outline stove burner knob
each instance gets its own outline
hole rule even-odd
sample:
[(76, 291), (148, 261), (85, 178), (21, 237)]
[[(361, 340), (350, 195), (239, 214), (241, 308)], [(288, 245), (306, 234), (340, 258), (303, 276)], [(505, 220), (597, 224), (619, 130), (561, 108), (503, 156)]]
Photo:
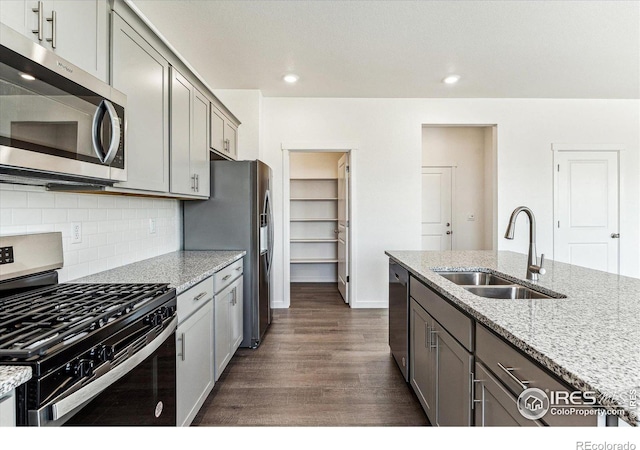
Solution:
[(72, 365), (68, 364), (66, 368), (67, 373), (77, 378), (82, 378), (91, 376), (93, 373), (93, 369), (94, 365), (93, 361), (86, 359), (81, 359), (76, 363)]
[(112, 360), (114, 356), (114, 350), (112, 346), (99, 345), (100, 346), (93, 348), (90, 353), (90, 356), (94, 361), (101, 362)]
[(162, 314), (159, 312), (154, 312), (145, 318), (144, 323), (148, 325), (150, 325), (154, 327), (159, 325), (162, 324), (163, 319), (162, 318)]

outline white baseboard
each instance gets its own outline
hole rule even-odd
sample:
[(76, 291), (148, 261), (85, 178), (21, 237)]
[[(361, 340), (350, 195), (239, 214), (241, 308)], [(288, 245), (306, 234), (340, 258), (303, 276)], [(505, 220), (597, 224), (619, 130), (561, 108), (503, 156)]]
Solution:
[(273, 301), (271, 305), (272, 308), (275, 309), (284, 309), (289, 307), (285, 304), (284, 300), (280, 300), (278, 301)]
[(367, 302), (367, 301), (362, 302), (358, 301), (351, 305), (352, 308), (357, 309), (366, 309), (364, 308), (373, 309), (387, 309), (388, 307), (388, 302), (377, 302), (371, 301)]
[(337, 278), (333, 277), (322, 277), (313, 276), (309, 277), (292, 277), (290, 280), (291, 283), (337, 283)]

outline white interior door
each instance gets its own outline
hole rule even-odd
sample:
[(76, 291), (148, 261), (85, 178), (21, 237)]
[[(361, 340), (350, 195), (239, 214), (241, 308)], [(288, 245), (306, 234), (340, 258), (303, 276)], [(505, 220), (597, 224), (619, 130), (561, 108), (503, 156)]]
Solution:
[(345, 153), (338, 161), (338, 252), (338, 289), (346, 304), (349, 302), (348, 293), (349, 271), (349, 174), (349, 154)]
[(448, 167), (423, 167), (422, 172), (422, 250), (428, 250), (443, 251), (452, 249), (452, 169)]
[(554, 260), (619, 274), (619, 170), (618, 153), (613, 151), (559, 151), (556, 156), (556, 217), (554, 229)]

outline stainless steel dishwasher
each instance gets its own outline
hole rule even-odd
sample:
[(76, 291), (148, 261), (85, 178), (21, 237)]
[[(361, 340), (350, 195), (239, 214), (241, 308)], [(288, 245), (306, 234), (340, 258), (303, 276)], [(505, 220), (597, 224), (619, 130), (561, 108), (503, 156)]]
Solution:
[(408, 327), (408, 271), (390, 258), (389, 263), (389, 344), (391, 352), (399, 367), (406, 381), (409, 382), (409, 350)]

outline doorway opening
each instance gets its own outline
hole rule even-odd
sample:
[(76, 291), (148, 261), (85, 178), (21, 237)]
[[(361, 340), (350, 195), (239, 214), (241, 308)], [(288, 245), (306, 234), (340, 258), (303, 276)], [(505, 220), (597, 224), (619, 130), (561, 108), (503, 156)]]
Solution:
[(422, 125), (422, 229), (421, 234), (422, 250), (493, 250), (497, 248), (496, 214), (497, 210), (496, 167), (496, 137), (497, 129), (495, 125)]
[(285, 269), (285, 302), (290, 306), (295, 306), (295, 297), (305, 297), (305, 292), (332, 292), (346, 304), (351, 306), (351, 226), (351, 152), (347, 149), (332, 149), (296, 150), (290, 149), (285, 160), (285, 209), (285, 242), (288, 244), (285, 249), (285, 259), (288, 263)]

